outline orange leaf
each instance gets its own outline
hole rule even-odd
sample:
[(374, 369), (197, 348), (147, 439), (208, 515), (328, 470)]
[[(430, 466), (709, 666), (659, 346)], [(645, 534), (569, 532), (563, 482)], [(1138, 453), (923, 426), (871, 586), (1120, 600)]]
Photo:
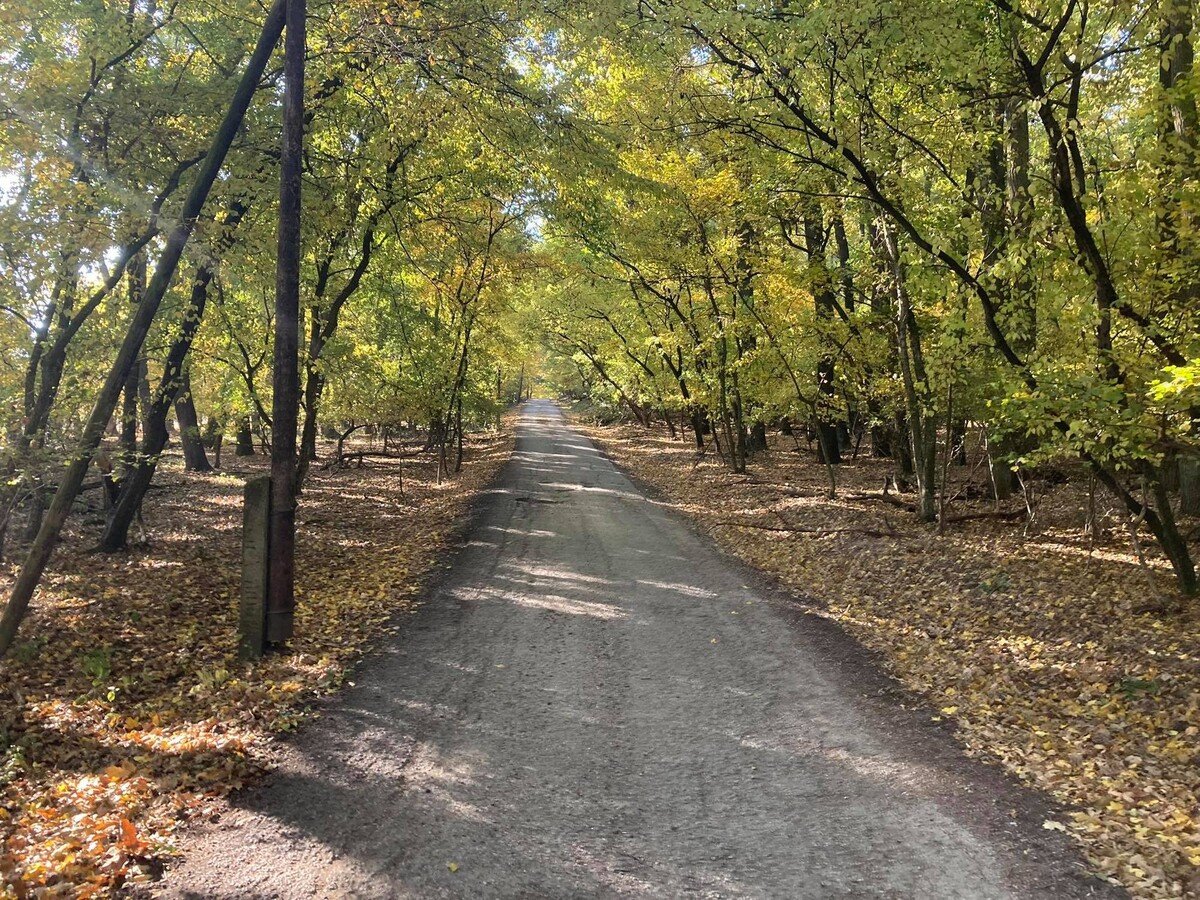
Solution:
[(120, 822), (121, 837), (118, 843), (119, 847), (128, 853), (133, 854), (141, 853), (147, 846), (145, 842), (139, 839), (136, 828), (127, 818), (121, 817)]

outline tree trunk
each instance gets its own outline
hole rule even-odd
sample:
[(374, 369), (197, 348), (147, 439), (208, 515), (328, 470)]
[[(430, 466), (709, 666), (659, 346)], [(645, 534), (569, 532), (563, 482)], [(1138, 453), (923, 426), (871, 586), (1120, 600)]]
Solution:
[(462, 396), (461, 392), (458, 399), (455, 419), (456, 441), (456, 453), (454, 471), (456, 475), (460, 473), (463, 461), (464, 451), (464, 441), (462, 407)]
[(989, 463), (994, 496), (997, 502), (1002, 502), (1008, 500), (1018, 488), (1017, 481), (1017, 475), (1008, 462), (989, 452), (990, 459)]
[(1196, 595), (1198, 587), (1197, 578), (1187, 541), (1179, 530), (1175, 520), (1167, 490), (1160, 480), (1153, 483), (1154, 495), (1154, 502), (1157, 509), (1157, 516), (1147, 516), (1147, 522), (1163, 550), (1172, 564), (1180, 589), (1189, 596)]
[[(317, 454), (316, 446), (318, 433), (318, 410), (324, 383), (324, 376), (318, 371), (310, 349), (309, 368), (304, 388), (305, 396), (305, 412), (301, 432), (300, 449), (295, 478), (297, 494), (302, 491), (312, 462), (316, 460)], [(310, 341), (310, 348), (318, 339), (314, 336)], [(319, 329), (314, 317), (313, 329)]]
[(870, 427), (872, 456), (879, 458), (893, 458), (894, 430), (893, 426), (877, 424)]
[(40, 480), (36, 478), (33, 489), (26, 505), (26, 519), (22, 539), (24, 543), (30, 543), (35, 541), (42, 527), (46, 505), (46, 491)]
[(224, 431), (224, 424), (218, 416), (211, 415), (206, 419), (202, 433), (202, 439), (206, 448), (210, 450), (216, 450), (219, 444)]
[[(814, 201), (805, 205), (803, 216), (805, 242), (808, 252), (808, 264), (807, 271), (819, 323), (827, 323), (832, 319), (836, 301), (832, 282), (825, 261), (825, 246), (827, 241), (821, 208)], [(841, 464), (841, 457), (836, 419), (834, 412), (835, 382), (835, 365), (832, 353), (824, 351), (817, 364), (816, 381), (818, 398), (815, 423), (822, 462), (827, 465)], [(823, 324), (818, 327), (822, 332), (819, 337), (823, 345), (829, 344), (829, 336), (823, 333), (828, 326)]]
[(250, 416), (246, 415), (238, 419), (235, 438), (236, 442), (235, 455), (241, 457), (254, 455), (254, 438), (252, 424)]
[(1200, 457), (1192, 455), (1181, 456), (1178, 462), (1179, 473), (1179, 514), (1194, 517), (1200, 517)]
[(136, 365), (126, 380), (122, 390), (122, 401), (119, 442), (121, 450), (121, 465), (123, 469), (132, 468), (136, 463), (137, 444), (138, 440), (139, 373)]
[(209, 463), (202, 438), (198, 419), (191, 391), (190, 375), (185, 368), (180, 377), (180, 386), (175, 403), (176, 413), (180, 427), (180, 438), (183, 450), (186, 471), (205, 473), (213, 471)]
[(908, 490), (915, 475), (915, 466), (911, 448), (911, 436), (909, 432), (907, 416), (902, 412), (896, 414), (892, 433), (894, 441), (894, 456), (896, 463), (896, 471), (895, 476), (898, 487), (904, 490)]
[[(167, 444), (169, 433), (167, 421), (172, 403), (177, 401), (186, 469), (196, 471), (211, 471), (201, 440), (195, 441), (191, 435), (199, 436), (189, 378), (185, 364), (205, 311), (209, 287), (216, 274), (218, 261), (214, 253), (199, 266), (193, 282), (189, 302), (184, 311), (180, 333), (171, 344), (157, 388), (145, 404), (142, 445), (136, 466), (129, 472), (113, 505), (109, 510), (99, 547), (106, 552), (114, 552), (127, 546), (129, 528), (140, 511), (143, 500), (155, 473), (158, 460)], [(246, 209), (241, 203), (234, 203), (226, 221), (227, 237), (240, 221)], [(209, 430), (214, 436), (219, 466), (220, 424), (210, 417)]]
[(739, 380), (735, 369), (730, 375), (731, 393), (731, 406), (733, 433), (733, 452), (735, 463), (734, 471), (741, 473), (746, 471), (747, 459), (747, 435)]
[[(120, 428), (121, 468), (126, 471), (131, 470), (136, 464), (138, 435), (141, 371), (145, 356), (139, 356), (139, 364), (131, 370), (124, 384)], [(145, 253), (139, 253), (127, 269), (127, 278), (128, 300), (135, 309), (139, 305), (145, 289), (146, 273)]]
[(969, 461), (966, 447), (967, 437), (966, 423), (958, 419), (950, 430), (949, 439), (952, 452), (951, 457), (952, 461), (955, 465), (964, 466), (968, 465)]
[(703, 450), (705, 445), (704, 440), (705, 436), (710, 433), (711, 429), (708, 421), (707, 412), (701, 407), (693, 405), (690, 411), (690, 420), (696, 446), (697, 450)]
[(744, 465), (740, 465), (736, 454), (728, 386), (728, 340), (723, 331), (718, 340), (718, 408), (725, 453), (727, 457), (727, 463), (736, 474), (744, 471)]
[(748, 444), (748, 449), (753, 453), (767, 452), (768, 448), (767, 428), (765, 422), (760, 420), (755, 422), (750, 429)]
[(895, 328), (910, 440), (918, 491), (917, 510), (921, 522), (933, 522), (936, 518), (936, 426), (934, 418), (927, 409), (928, 389), (919, 329), (912, 311), (905, 281), (905, 272), (893, 231), (886, 229), (883, 242), (888, 254), (896, 300)]

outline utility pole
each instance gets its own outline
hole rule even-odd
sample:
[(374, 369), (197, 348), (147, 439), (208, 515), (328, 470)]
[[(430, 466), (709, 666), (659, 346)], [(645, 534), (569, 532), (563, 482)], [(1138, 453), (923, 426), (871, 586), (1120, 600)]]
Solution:
[(306, 0), (286, 0), (284, 68), (285, 84), (280, 176), (280, 199), (276, 283), (272, 421), (271, 502), (269, 547), (270, 553), (265, 636), (268, 643), (279, 644), (291, 637), (293, 630), (295, 557), (295, 485), (298, 406), (299, 294), (301, 247), (301, 175), (303, 132)]

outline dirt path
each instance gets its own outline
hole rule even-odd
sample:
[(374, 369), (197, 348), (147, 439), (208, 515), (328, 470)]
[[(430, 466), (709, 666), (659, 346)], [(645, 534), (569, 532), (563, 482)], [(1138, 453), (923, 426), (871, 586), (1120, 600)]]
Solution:
[(502, 475), (451, 572), (393, 644), (361, 667), (353, 686), (287, 748), (281, 767), (262, 788), (237, 798), (234, 810), (193, 836), (184, 861), (170, 871), (159, 892), (170, 897), (513, 897), (517, 896), (1058, 897), (1105, 895), (1112, 890), (1085, 878), (1072, 846), (1041, 824), (1053, 814), (995, 770), (964, 758), (926, 710), (908, 708), (860, 649), (821, 620), (798, 612), (641, 493), (547, 402), (533, 402), (525, 409), (514, 460)]

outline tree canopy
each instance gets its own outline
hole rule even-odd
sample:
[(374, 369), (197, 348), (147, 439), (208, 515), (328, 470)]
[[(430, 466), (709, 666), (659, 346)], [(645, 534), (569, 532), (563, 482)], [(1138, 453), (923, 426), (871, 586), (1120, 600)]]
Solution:
[[(643, 421), (664, 420), (744, 471), (770, 427), (810, 429), (835, 491), (838, 459), (859, 434), (896, 459), (898, 485), (915, 489), (921, 519), (937, 518), (938, 452), (974, 429), (986, 443), (996, 498), (1006, 498), (1029, 468), (1064, 460), (1084, 467), (1155, 535), (1186, 592), (1197, 583), (1181, 516), (1200, 510), (1196, 423), (1200, 408), (1197, 123), (1191, 3), (1088, 2), (767, 0), (730, 6), (695, 0), (617, 3), (357, 2), (309, 7), (302, 171), (299, 490), (318, 452), (316, 439), (366, 426), (425, 428), (448, 476), (459, 465), (463, 430), (486, 425), (535, 381)], [(33, 533), (64, 462), (78, 457), (93, 402), (181, 221), (267, 14), (257, 2), (90, 2), (11, 7), (0, 19), (0, 410), (5, 421), (3, 531)], [(272, 444), (273, 274), (283, 68), (279, 49), (253, 80), (256, 92), (236, 130), (144, 339), (109, 429), (121, 491), (100, 544), (118, 550), (176, 419), (185, 444), (236, 432), (242, 445)]]

